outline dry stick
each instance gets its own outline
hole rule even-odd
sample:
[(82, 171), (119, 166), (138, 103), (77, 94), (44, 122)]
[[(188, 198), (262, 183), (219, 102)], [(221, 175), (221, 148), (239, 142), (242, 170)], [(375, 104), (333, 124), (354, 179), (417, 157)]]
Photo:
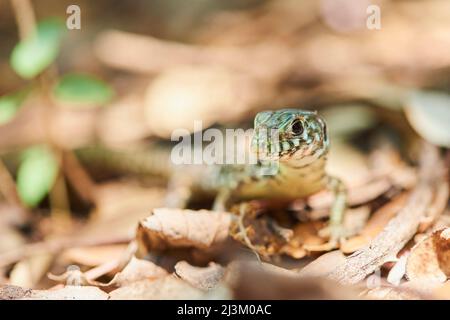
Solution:
[(19, 206), (22, 206), (21, 202), (18, 196), (16, 186), (14, 180), (6, 167), (1, 159), (0, 160), (0, 192), (5, 198), (8, 203)]
[(62, 155), (62, 164), (63, 170), (66, 176), (71, 184), (77, 191), (83, 200), (93, 203), (95, 203), (95, 197), (96, 185), (95, 183), (86, 171), (77, 158), (72, 152), (66, 151)]
[(433, 199), (435, 191), (447, 183), (445, 179), (445, 171), (443, 163), (439, 156), (439, 152), (437, 148), (424, 143), (420, 165), (420, 173), (418, 185), (411, 193), (404, 208), (390, 221), (383, 231), (366, 246), (348, 257), (345, 262), (335, 268), (328, 276), (333, 279), (345, 284), (354, 284), (362, 280), (368, 275), (372, 273), (390, 259), (395, 257), (404, 246), (416, 233), (419, 225)]

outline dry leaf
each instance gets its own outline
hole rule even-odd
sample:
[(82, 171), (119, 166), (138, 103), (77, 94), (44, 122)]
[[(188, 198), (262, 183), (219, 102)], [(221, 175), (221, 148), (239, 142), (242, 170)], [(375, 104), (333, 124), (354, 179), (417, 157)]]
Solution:
[[(349, 188), (348, 193), (348, 199), (347, 201), (350, 206), (355, 206), (364, 204), (375, 199), (387, 191), (388, 191), (392, 184), (388, 177), (384, 177), (382, 178), (376, 179), (365, 184), (360, 186), (356, 186)], [(318, 210), (331, 207), (334, 200), (334, 196), (332, 192), (327, 190), (325, 190), (308, 198), (307, 201), (308, 205), (315, 210)]]
[(298, 259), (302, 258), (307, 255), (308, 251), (303, 246), (314, 246), (318, 245), (323, 244), (326, 240), (322, 238), (318, 235), (319, 230), (323, 228), (325, 224), (320, 221), (310, 221), (312, 222), (300, 223), (293, 228), (293, 235), (290, 241), (281, 249), (281, 253), (286, 254), (294, 258)]
[(405, 290), (401, 290), (397, 287), (378, 287), (368, 291), (366, 295), (368, 299), (389, 300), (418, 300), (423, 298), (421, 295), (412, 291)]
[(307, 265), (298, 272), (299, 276), (304, 277), (315, 277), (326, 276), (330, 272), (338, 265), (345, 262), (345, 257), (343, 253), (339, 250), (335, 250), (324, 254), (319, 257)]
[(426, 280), (430, 282), (445, 282), (450, 274), (450, 228), (436, 231), (429, 236), (418, 243), (411, 249), (411, 252), (407, 260), (406, 271), (407, 278), (412, 281), (415, 280)]
[(31, 288), (35, 286), (44, 275), (45, 275), (49, 268), (53, 259), (53, 254), (40, 254), (25, 259), (16, 264), (10, 274), (9, 281), (11, 285), (14, 285), (27, 288)]
[(137, 239), (140, 246), (144, 246), (147, 250), (163, 250), (167, 248), (193, 247), (201, 249), (206, 249), (218, 244), (222, 243), (227, 239), (231, 220), (230, 214), (226, 213), (203, 210), (198, 211), (163, 208), (153, 209), (153, 214), (139, 223)]
[(242, 262), (234, 264), (233, 268), (227, 271), (226, 281), (233, 290), (235, 299), (338, 299), (357, 299), (357, 292), (354, 287), (347, 286), (343, 286), (331, 280), (320, 278), (300, 277), (294, 272), (284, 272), (275, 271), (258, 263)]
[(107, 246), (83, 247), (71, 248), (67, 250), (62, 254), (62, 258), (68, 261), (73, 264), (82, 265), (93, 267), (100, 265), (109, 261), (119, 259), (124, 253), (128, 245), (105, 245)]
[[(254, 103), (262, 96), (262, 92), (256, 85), (254, 80), (245, 73), (239, 73), (221, 66), (203, 66), (198, 65), (176, 67), (160, 74), (150, 84), (145, 94), (145, 118), (153, 133), (161, 137), (168, 138), (177, 128), (185, 128), (191, 132), (194, 132), (193, 124), (196, 119), (202, 119), (203, 126), (208, 126), (217, 121), (226, 121), (237, 117), (245, 111), (244, 107), (250, 103)], [(177, 117), (172, 116), (177, 113)]]
[(116, 274), (109, 284), (113, 284), (120, 287), (128, 285), (134, 282), (146, 279), (155, 279), (167, 276), (168, 272), (164, 269), (149, 261), (138, 259), (133, 256), (129, 262), (122, 271)]
[(424, 232), (436, 222), (438, 218), (444, 211), (446, 209), (449, 197), (449, 186), (447, 182), (448, 181), (444, 181), (437, 189), (435, 193), (433, 201), (428, 208), (425, 216), (422, 220), (418, 228), (418, 232)]
[(108, 294), (96, 287), (92, 286), (65, 286), (64, 288), (53, 290), (34, 290), (28, 295), (24, 297), (24, 299), (37, 300), (106, 300), (110, 297)]
[(404, 193), (397, 197), (376, 211), (371, 217), (365, 226), (361, 231), (359, 235), (350, 238), (345, 242), (341, 245), (340, 250), (345, 253), (351, 253), (363, 247), (380, 232), (381, 232), (390, 220), (392, 218), (399, 212), (406, 202), (408, 194)]
[[(450, 300), (450, 281), (448, 281), (443, 284), (443, 285), (436, 288), (433, 292), (433, 296), (438, 299), (449, 300)], [(0, 296), (1, 298), (1, 294)]]
[(175, 266), (175, 272), (179, 277), (198, 289), (207, 290), (213, 289), (221, 280), (224, 274), (224, 268), (220, 265), (211, 261), (206, 268), (196, 267), (191, 265), (185, 261), (179, 261)]
[[(368, 165), (367, 156), (362, 152), (353, 146), (337, 139), (331, 145), (329, 156), (327, 163), (327, 172), (332, 176), (338, 177), (344, 182), (347, 187), (356, 186), (360, 186), (365, 183), (366, 183), (371, 173)], [(331, 108), (322, 113), (326, 120), (328, 113), (335, 113), (337, 117), (341, 117), (345, 118), (355, 116), (350, 114), (347, 110), (342, 114), (343, 108), (340, 107), (335, 109)], [(349, 124), (348, 119), (340, 124), (343, 130), (349, 129)], [(331, 135), (334, 130), (333, 125), (327, 121), (327, 126)], [(340, 126), (337, 122), (336, 126)], [(352, 125), (356, 125), (353, 122)]]
[(112, 300), (163, 300), (167, 299), (180, 300), (193, 300), (202, 299), (204, 295), (204, 292), (191, 286), (182, 280), (171, 276), (167, 276), (160, 279), (154, 280), (143, 280), (135, 282), (110, 292), (110, 296)]

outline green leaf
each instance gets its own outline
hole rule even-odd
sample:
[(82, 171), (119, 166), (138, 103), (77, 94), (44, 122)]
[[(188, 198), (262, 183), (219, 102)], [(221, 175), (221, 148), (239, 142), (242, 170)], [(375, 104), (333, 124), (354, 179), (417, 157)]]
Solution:
[(74, 74), (68, 74), (62, 77), (58, 84), (54, 87), (54, 93), (57, 98), (63, 101), (85, 104), (103, 104), (109, 101), (114, 95), (113, 89), (106, 83), (101, 80), (86, 74)]
[(56, 58), (59, 52), (61, 39), (64, 32), (64, 26), (63, 22), (55, 18), (42, 21), (38, 24), (34, 33), (27, 38), (19, 42), (12, 51), (10, 62), (13, 69), (22, 77), (26, 79), (31, 79), (47, 68)]
[(0, 97), (0, 125), (4, 124), (10, 121), (15, 115), (19, 109), (26, 95), (25, 91), (20, 91), (15, 93), (7, 95)]
[(38, 205), (51, 189), (56, 179), (58, 171), (58, 163), (52, 152), (48, 148), (41, 146), (33, 147), (23, 152), (22, 156), (22, 160), (19, 167), (17, 175), (17, 188), (19, 196), (24, 204), (30, 207), (34, 207)]

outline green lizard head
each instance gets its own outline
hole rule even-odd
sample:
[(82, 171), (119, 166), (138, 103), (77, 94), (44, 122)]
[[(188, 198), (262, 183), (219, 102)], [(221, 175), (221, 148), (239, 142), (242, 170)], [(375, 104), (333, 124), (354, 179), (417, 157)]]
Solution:
[(258, 154), (258, 158), (269, 159), (277, 159), (281, 162), (295, 163), (297, 165), (306, 165), (313, 162), (328, 151), (329, 143), (325, 121), (315, 112), (297, 109), (281, 109), (283, 110), (259, 112), (256, 116), (254, 122), (254, 135), (252, 141), (252, 149)]

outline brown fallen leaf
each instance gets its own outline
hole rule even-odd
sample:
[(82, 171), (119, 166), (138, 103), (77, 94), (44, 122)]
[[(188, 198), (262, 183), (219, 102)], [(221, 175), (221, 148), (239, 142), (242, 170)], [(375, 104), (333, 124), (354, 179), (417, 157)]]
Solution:
[(90, 247), (80, 247), (67, 249), (62, 255), (61, 258), (74, 264), (87, 266), (94, 267), (100, 265), (104, 263), (112, 260), (119, 259), (123, 254), (127, 247), (127, 245), (123, 244), (116, 245), (110, 245)]
[[(383, 177), (369, 182), (361, 186), (349, 188), (348, 193), (348, 199), (347, 201), (350, 206), (355, 206), (364, 204), (375, 199), (387, 191), (393, 185), (388, 177)], [(308, 198), (307, 201), (308, 205), (315, 210), (318, 210), (326, 208), (330, 208), (334, 200), (334, 196), (332, 192), (325, 190), (314, 195)]]
[(336, 266), (345, 261), (345, 257), (343, 253), (339, 250), (335, 250), (330, 252), (329, 252), (322, 255), (307, 265), (299, 271), (298, 275), (302, 277), (316, 277), (325, 276), (335, 268)]
[(418, 243), (412, 248), (406, 264), (406, 276), (411, 281), (418, 280), (422, 280), (430, 282), (445, 282), (450, 274), (450, 228), (440, 230), (436, 231), (429, 236)]
[(51, 265), (53, 259), (53, 255), (45, 253), (32, 256), (21, 261), (16, 264), (12, 270), (9, 277), (9, 284), (27, 288), (33, 288), (47, 272)]
[(421, 219), (425, 213), (427, 208), (432, 201), (434, 190), (447, 181), (444, 178), (445, 167), (438, 149), (434, 146), (430, 145), (426, 143), (422, 143), (419, 162), (419, 178), (417, 186), (411, 192), (404, 207), (389, 222), (385, 227), (371, 242), (348, 257), (345, 262), (334, 269), (329, 275), (330, 279), (334, 279), (342, 283), (357, 283), (375, 271), (388, 261), (391, 261), (415, 235)]
[(149, 261), (139, 259), (133, 256), (129, 262), (121, 272), (117, 273), (108, 285), (115, 285), (120, 287), (128, 285), (134, 282), (146, 279), (150, 279), (151, 280), (161, 278), (167, 276), (168, 272), (164, 269)]
[(223, 212), (216, 212), (205, 210), (196, 211), (164, 208), (153, 209), (153, 214), (140, 222), (137, 233), (137, 237), (140, 251), (163, 250), (169, 248), (183, 248), (192, 247), (202, 249), (208, 249), (216, 245), (223, 243), (228, 237), (231, 219), (230, 214)]
[(365, 226), (360, 232), (359, 235), (350, 238), (341, 245), (340, 250), (345, 253), (351, 253), (363, 247), (368, 243), (380, 232), (381, 232), (390, 220), (404, 205), (407, 199), (408, 194), (406, 192), (395, 198), (391, 201), (376, 211), (371, 217)]
[(429, 207), (427, 211), (426, 215), (422, 220), (419, 226), (419, 232), (425, 232), (428, 228), (432, 226), (441, 215), (444, 211), (446, 209), (449, 197), (449, 186), (447, 183), (443, 183), (439, 189), (437, 190), (432, 203)]
[(347, 286), (343, 286), (333, 281), (322, 278), (300, 277), (297, 273), (287, 270), (282, 272), (267, 267), (257, 263), (245, 262), (234, 263), (234, 267), (227, 271), (226, 281), (232, 290), (235, 299), (268, 299), (266, 300), (278, 299), (358, 299), (358, 291), (355, 287)]
[(163, 300), (167, 299), (180, 300), (193, 300), (202, 299), (205, 293), (201, 290), (193, 287), (182, 280), (178, 279), (171, 275), (168, 276), (154, 280), (141, 280), (122, 287), (110, 292), (110, 298), (113, 300)]
[(441, 269), (447, 276), (447, 278), (450, 277), (450, 228), (445, 228), (440, 234), (440, 236), (434, 236), (434, 242), (437, 254), (439, 265)]
[(280, 252), (290, 256), (294, 258), (298, 259), (302, 258), (308, 254), (308, 251), (303, 247), (308, 246), (314, 246), (323, 244), (326, 240), (318, 235), (319, 230), (323, 228), (325, 224), (320, 221), (310, 221), (312, 222), (300, 223), (294, 227), (293, 231), (293, 235), (291, 239), (287, 244), (283, 246)]
[(413, 291), (403, 290), (398, 289), (400, 288), (394, 287), (390, 287), (382, 286), (370, 290), (366, 293), (366, 297), (370, 299), (383, 300), (418, 300), (423, 299), (423, 296)]
[(436, 288), (433, 292), (433, 296), (437, 299), (450, 300), (450, 281), (446, 281), (443, 285)]
[(29, 295), (21, 298), (27, 300), (106, 300), (110, 297), (108, 294), (96, 287), (92, 286), (65, 286), (64, 288), (52, 290), (32, 290)]
[(197, 288), (203, 290), (210, 290), (214, 288), (220, 282), (224, 275), (224, 268), (220, 265), (213, 262), (210, 262), (207, 267), (202, 268), (193, 266), (185, 261), (179, 261), (175, 266), (175, 272), (180, 278), (184, 280), (188, 283)]

